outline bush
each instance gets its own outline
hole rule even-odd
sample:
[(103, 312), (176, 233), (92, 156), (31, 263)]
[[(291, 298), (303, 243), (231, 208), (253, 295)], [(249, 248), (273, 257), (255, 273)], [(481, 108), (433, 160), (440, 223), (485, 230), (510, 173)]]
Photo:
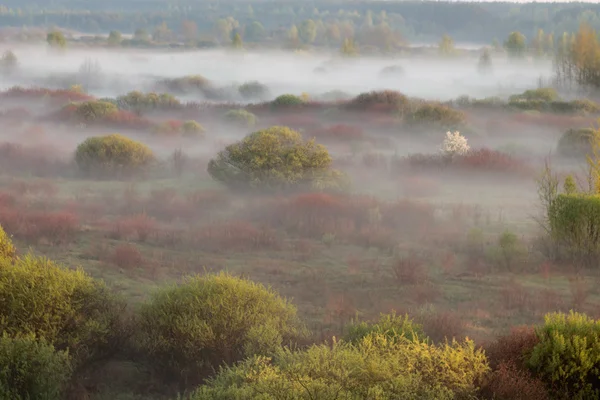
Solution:
[(118, 107), (114, 104), (104, 101), (88, 101), (77, 105), (75, 112), (76, 117), (81, 120), (87, 122), (94, 122), (101, 121), (105, 117), (112, 113), (118, 112)]
[(462, 127), (466, 124), (466, 116), (463, 112), (451, 108), (440, 103), (426, 103), (417, 107), (415, 111), (407, 117), (407, 123), (414, 125), (434, 125), (446, 129), (454, 129)]
[(224, 369), (213, 379), (186, 398), (190, 400), (260, 399), (264, 400), (289, 399), (317, 399), (321, 400), (348, 399), (443, 399), (472, 398), (476, 392), (476, 382), (486, 374), (488, 369), (484, 354), (469, 341), (462, 343), (453, 342), (438, 347), (421, 342), (408, 340), (390, 341), (385, 335), (371, 334), (355, 345), (344, 342), (335, 342), (331, 345), (314, 345), (304, 351), (281, 350), (272, 358), (254, 357), (236, 366)]
[(528, 359), (533, 349), (539, 342), (538, 338), (533, 327), (523, 326), (525, 327), (513, 327), (509, 334), (500, 337), (495, 341), (486, 346), (486, 352), (491, 368), (495, 370), (502, 364), (509, 364), (524, 368)]
[(254, 114), (243, 109), (239, 109), (235, 110), (231, 110), (223, 115), (224, 120), (236, 124), (247, 127), (251, 127), (255, 126), (257, 122), (257, 118)]
[(550, 396), (542, 381), (534, 377), (527, 371), (517, 367), (515, 364), (502, 362), (498, 367), (488, 378), (486, 383), (482, 387), (481, 394), (484, 399), (497, 400), (549, 400)]
[(162, 89), (164, 88), (166, 91), (181, 94), (188, 94), (194, 92), (203, 92), (210, 88), (211, 84), (209, 80), (204, 77), (200, 75), (193, 75), (178, 78), (168, 79), (163, 80), (158, 83), (158, 87)]
[(339, 186), (343, 179), (339, 172), (330, 169), (332, 159), (324, 146), (317, 144), (312, 140), (303, 142), (301, 134), (286, 127), (276, 126), (267, 129), (255, 132), (247, 136), (241, 141), (228, 146), (209, 162), (208, 171), (212, 178), (234, 187), (269, 188), (276, 189), (300, 186), (307, 184), (319, 189)]
[(162, 289), (153, 295), (149, 303), (145, 304), (140, 311), (138, 327), (140, 348), (162, 369), (185, 382), (200, 379), (219, 365), (233, 363), (254, 354), (269, 354), (288, 341), (303, 334), (303, 330), (296, 316), (296, 309), (273, 291), (257, 283), (220, 273), (220, 274), (187, 278), (183, 284)]
[(359, 109), (364, 110), (376, 108), (391, 111), (402, 111), (409, 103), (409, 98), (397, 91), (385, 90), (387, 91), (373, 91), (360, 94), (350, 101), (347, 106), (351, 109)]
[(528, 361), (530, 368), (550, 386), (557, 398), (582, 399), (591, 399), (600, 397), (600, 320), (594, 320), (583, 314), (571, 312), (567, 315), (563, 313), (554, 313), (545, 315), (545, 324), (535, 330), (540, 341), (534, 348)]
[(597, 258), (600, 254), (600, 195), (568, 194), (560, 194), (551, 202), (548, 212), (548, 216), (552, 238), (564, 247), (569, 257), (584, 264), (597, 266)]
[(570, 129), (563, 134), (559, 140), (557, 148), (558, 153), (562, 156), (569, 157), (584, 157), (592, 154), (592, 142), (600, 133), (592, 128), (583, 128), (581, 129)]
[(203, 135), (205, 131), (203, 127), (197, 122), (193, 120), (189, 120), (187, 121), (186, 121), (182, 124), (181, 129), (182, 133), (187, 136), (203, 136)]
[(373, 323), (361, 322), (355, 322), (349, 327), (344, 339), (345, 341), (356, 344), (360, 343), (365, 337), (372, 334), (383, 335), (390, 340), (400, 340), (400, 338), (405, 338), (411, 341), (421, 338), (425, 338), (421, 326), (409, 318), (408, 315), (398, 317), (394, 311), (390, 314), (382, 314), (377, 322)]
[(139, 112), (147, 110), (162, 109), (170, 110), (171, 109), (175, 109), (181, 106), (180, 101), (172, 95), (164, 93), (160, 94), (154, 93), (149, 93), (145, 94), (138, 91), (133, 91), (121, 96), (117, 97), (116, 102), (119, 108), (130, 111), (135, 111)]
[(112, 135), (93, 137), (87, 139), (77, 147), (75, 154), (75, 160), (81, 171), (87, 174), (93, 174), (98, 173), (101, 175), (116, 176), (124, 172), (133, 172), (142, 169), (152, 163), (155, 159), (151, 150), (145, 145), (118, 134), (112, 134)]
[(266, 99), (269, 95), (269, 90), (267, 86), (256, 81), (248, 82), (241, 85), (238, 89), (241, 96), (245, 99), (253, 99), (262, 100)]
[(2, 227), (0, 225), (0, 260), (14, 260), (16, 256), (16, 250), (11, 240)]
[(125, 305), (111, 295), (102, 281), (94, 280), (80, 270), (71, 270), (61, 267), (46, 259), (27, 256), (12, 263), (6, 260), (0, 261), (0, 332), (4, 332), (12, 337), (32, 334), (41, 339), (45, 339), (59, 351), (68, 350), (74, 362), (75, 366), (94, 358), (103, 356), (113, 350), (122, 332), (121, 317)]
[(71, 368), (67, 351), (55, 351), (54, 347), (42, 341), (38, 341), (32, 336), (12, 338), (4, 333), (0, 338), (0, 399), (13, 400), (30, 400), (34, 399), (55, 400), (63, 399), (63, 389), (71, 374)]
[(510, 96), (509, 100), (510, 102), (517, 101), (533, 101), (548, 102), (557, 101), (559, 98), (558, 94), (555, 89), (551, 88), (537, 88), (539, 89), (528, 90), (522, 93), (522, 94)]
[(304, 100), (297, 96), (290, 94), (285, 94), (277, 97), (270, 103), (273, 108), (291, 107), (295, 106), (299, 106), (304, 104)]

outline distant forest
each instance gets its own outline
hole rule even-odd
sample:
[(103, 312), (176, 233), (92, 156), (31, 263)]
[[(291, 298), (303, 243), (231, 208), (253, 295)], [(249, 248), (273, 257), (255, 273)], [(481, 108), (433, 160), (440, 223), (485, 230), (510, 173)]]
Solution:
[[(217, 2), (193, 0), (184, 1), (134, 0), (47, 0), (0, 0), (0, 27), (58, 27), (91, 34), (105, 34), (113, 30), (124, 34), (145, 33), (153, 38), (188, 37), (196, 39), (200, 37), (220, 43), (239, 33), (245, 42), (260, 42), (285, 38), (316, 45), (339, 45), (346, 38), (354, 38), (368, 27), (373, 41), (379, 43), (383, 40), (401, 40), (411, 43), (438, 41), (442, 35), (450, 35), (455, 41), (477, 44), (490, 44), (494, 41), (502, 42), (513, 31), (522, 32), (530, 41), (541, 30), (558, 38), (564, 32), (575, 32), (583, 21), (600, 32), (600, 4), (580, 3), (531, 3), (527, 4), (474, 2), (468, 3), (420, 1), (385, 2), (381, 1), (307, 1), (303, 0), (245, 1), (227, 1)], [(368, 40), (363, 37), (360, 44), (368, 44)]]

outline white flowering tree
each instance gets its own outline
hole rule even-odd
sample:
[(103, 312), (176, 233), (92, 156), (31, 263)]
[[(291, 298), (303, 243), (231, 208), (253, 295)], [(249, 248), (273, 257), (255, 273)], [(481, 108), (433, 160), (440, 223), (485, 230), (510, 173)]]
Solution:
[(457, 130), (455, 133), (447, 132), (444, 140), (442, 146), (441, 150), (444, 155), (451, 157), (457, 155), (463, 155), (469, 152), (470, 147), (467, 143), (467, 139), (463, 136)]

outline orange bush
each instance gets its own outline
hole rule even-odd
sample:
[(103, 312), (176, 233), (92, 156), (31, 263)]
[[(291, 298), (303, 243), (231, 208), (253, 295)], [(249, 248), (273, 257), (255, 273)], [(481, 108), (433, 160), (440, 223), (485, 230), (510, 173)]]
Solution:
[(481, 391), (482, 398), (493, 400), (549, 400), (550, 396), (542, 381), (533, 377), (528, 371), (518, 368), (513, 362), (502, 362), (497, 368), (489, 377), (487, 383), (482, 386)]
[(112, 258), (112, 262), (119, 267), (122, 268), (132, 269), (133, 268), (142, 266), (144, 261), (142, 256), (139, 250), (135, 245), (129, 244), (122, 244), (115, 248)]
[(200, 248), (212, 251), (247, 251), (263, 249), (279, 249), (281, 244), (278, 236), (275, 231), (267, 228), (259, 228), (248, 222), (244, 221), (229, 221), (222, 223), (213, 223), (192, 235), (192, 240), (194, 245)]
[(539, 340), (533, 327), (529, 326), (520, 326), (512, 328), (509, 334), (497, 338), (497, 340), (486, 345), (485, 348), (491, 368), (496, 369), (503, 363), (509, 363), (520, 367), (524, 367), (524, 361), (526, 357), (533, 349)]

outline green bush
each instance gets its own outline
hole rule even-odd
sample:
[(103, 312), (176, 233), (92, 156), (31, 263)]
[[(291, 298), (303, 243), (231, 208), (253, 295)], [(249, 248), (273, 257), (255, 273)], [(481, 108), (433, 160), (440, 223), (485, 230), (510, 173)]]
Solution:
[(474, 398), (477, 388), (476, 384), (489, 370), (484, 352), (475, 349), (473, 342), (458, 343), (454, 342), (437, 347), (426, 343), (404, 339), (396, 341), (389, 340), (385, 335), (373, 334), (365, 337), (355, 345), (344, 342), (335, 342), (331, 345), (314, 345), (303, 351), (280, 350), (273, 358), (254, 357), (233, 367), (224, 369), (204, 386), (185, 398), (189, 400), (239, 400), (316, 399), (323, 400), (346, 399), (356, 400), (369, 399), (461, 399)]
[(75, 115), (81, 120), (87, 122), (93, 122), (101, 120), (106, 116), (110, 114), (114, 113), (118, 111), (118, 107), (114, 104), (109, 102), (101, 101), (88, 101), (77, 105), (77, 107), (75, 110)]
[(68, 350), (76, 365), (106, 354), (113, 350), (122, 334), (121, 315), (125, 306), (111, 294), (102, 282), (93, 279), (80, 270), (72, 270), (61, 267), (46, 259), (26, 256), (13, 263), (6, 260), (0, 261), (0, 332), (4, 332), (12, 337), (32, 334), (39, 338), (46, 340), (58, 350)]
[(220, 274), (187, 278), (183, 284), (164, 288), (153, 295), (149, 303), (142, 306), (137, 326), (139, 348), (153, 360), (167, 374), (184, 382), (200, 379), (219, 365), (231, 364), (254, 354), (270, 354), (283, 344), (305, 333), (298, 319), (295, 307), (273, 291), (257, 283), (220, 273)]
[(160, 94), (154, 93), (149, 93), (145, 94), (138, 91), (133, 91), (121, 96), (117, 97), (116, 101), (119, 108), (131, 111), (141, 111), (159, 109), (173, 109), (181, 106), (180, 101), (172, 95), (164, 93)]
[(179, 93), (184, 94), (192, 92), (203, 92), (212, 86), (210, 81), (204, 77), (200, 75), (193, 75), (191, 76), (186, 76), (178, 78), (168, 79), (163, 80), (159, 82), (158, 86), (171, 92)]
[(0, 225), (0, 260), (14, 260), (16, 256), (16, 250), (11, 240), (2, 227)]
[(421, 325), (417, 324), (408, 317), (408, 315), (402, 316), (397, 316), (394, 312), (390, 314), (382, 314), (376, 323), (358, 322), (351, 324), (344, 338), (345, 341), (352, 343), (359, 343), (365, 337), (372, 334), (378, 334), (386, 336), (389, 340), (399, 340), (399, 338), (405, 338), (412, 341), (418, 338), (425, 338)]
[(384, 106), (392, 109), (393, 110), (403, 110), (408, 106), (409, 102), (408, 97), (399, 92), (390, 90), (383, 91), (373, 91), (360, 94), (350, 101), (348, 103), (348, 108), (353, 109), (365, 109), (378, 106)]
[(238, 89), (241, 96), (245, 99), (256, 99), (263, 100), (269, 96), (269, 90), (267, 86), (260, 83), (256, 81), (248, 82), (241, 85)]
[(32, 400), (36, 399), (51, 400), (62, 400), (63, 389), (71, 374), (71, 368), (67, 352), (61, 351), (55, 351), (54, 347), (42, 341), (38, 341), (32, 336), (12, 338), (5, 334), (0, 337), (0, 400)]
[(297, 106), (304, 104), (304, 100), (297, 96), (290, 94), (285, 94), (277, 97), (271, 102), (271, 106), (274, 108), (288, 107)]
[(598, 131), (591, 128), (584, 128), (580, 129), (570, 129), (563, 134), (559, 140), (557, 150), (560, 155), (566, 157), (584, 157), (592, 154), (592, 142), (594, 138), (600, 134)]
[(296, 187), (311, 186), (315, 189), (341, 189), (348, 184), (343, 174), (330, 169), (332, 160), (326, 148), (313, 140), (304, 141), (299, 133), (286, 127), (277, 126), (252, 133), (247, 136), (241, 141), (228, 146), (209, 162), (208, 171), (212, 178), (233, 187), (244, 188), (265, 188), (278, 189)]
[(466, 117), (464, 113), (449, 107), (440, 103), (428, 103), (420, 104), (412, 114), (408, 116), (407, 123), (414, 125), (434, 125), (446, 129), (454, 129), (463, 127), (466, 123)]
[(559, 100), (559, 96), (555, 89), (551, 88), (537, 88), (539, 89), (528, 90), (522, 93), (522, 94), (510, 96), (509, 102), (518, 101), (538, 101), (546, 103)]
[(93, 137), (87, 139), (78, 146), (75, 153), (75, 160), (81, 171), (87, 174), (97, 174), (103, 176), (116, 176), (124, 172), (132, 172), (137, 171), (151, 164), (155, 159), (151, 150), (145, 145), (118, 134), (112, 134), (112, 135)]
[(563, 313), (553, 313), (545, 316), (545, 323), (535, 331), (541, 341), (534, 347), (528, 362), (530, 368), (545, 381), (555, 394), (555, 398), (574, 399), (597, 399), (600, 395), (600, 320), (594, 320), (583, 314), (571, 312), (567, 315)]
[(254, 114), (243, 109), (239, 109), (235, 110), (230, 110), (223, 115), (223, 119), (229, 122), (241, 125), (247, 127), (252, 127), (256, 125), (258, 119)]
[(182, 133), (187, 136), (201, 136), (203, 135), (205, 131), (201, 124), (200, 125), (197, 121), (191, 120), (187, 120), (189, 121), (186, 121), (182, 124), (181, 129)]
[(584, 265), (597, 265), (597, 259), (600, 255), (600, 195), (570, 194), (559, 194), (552, 202), (548, 210), (548, 217), (552, 238), (562, 245), (571, 259), (576, 260)]

